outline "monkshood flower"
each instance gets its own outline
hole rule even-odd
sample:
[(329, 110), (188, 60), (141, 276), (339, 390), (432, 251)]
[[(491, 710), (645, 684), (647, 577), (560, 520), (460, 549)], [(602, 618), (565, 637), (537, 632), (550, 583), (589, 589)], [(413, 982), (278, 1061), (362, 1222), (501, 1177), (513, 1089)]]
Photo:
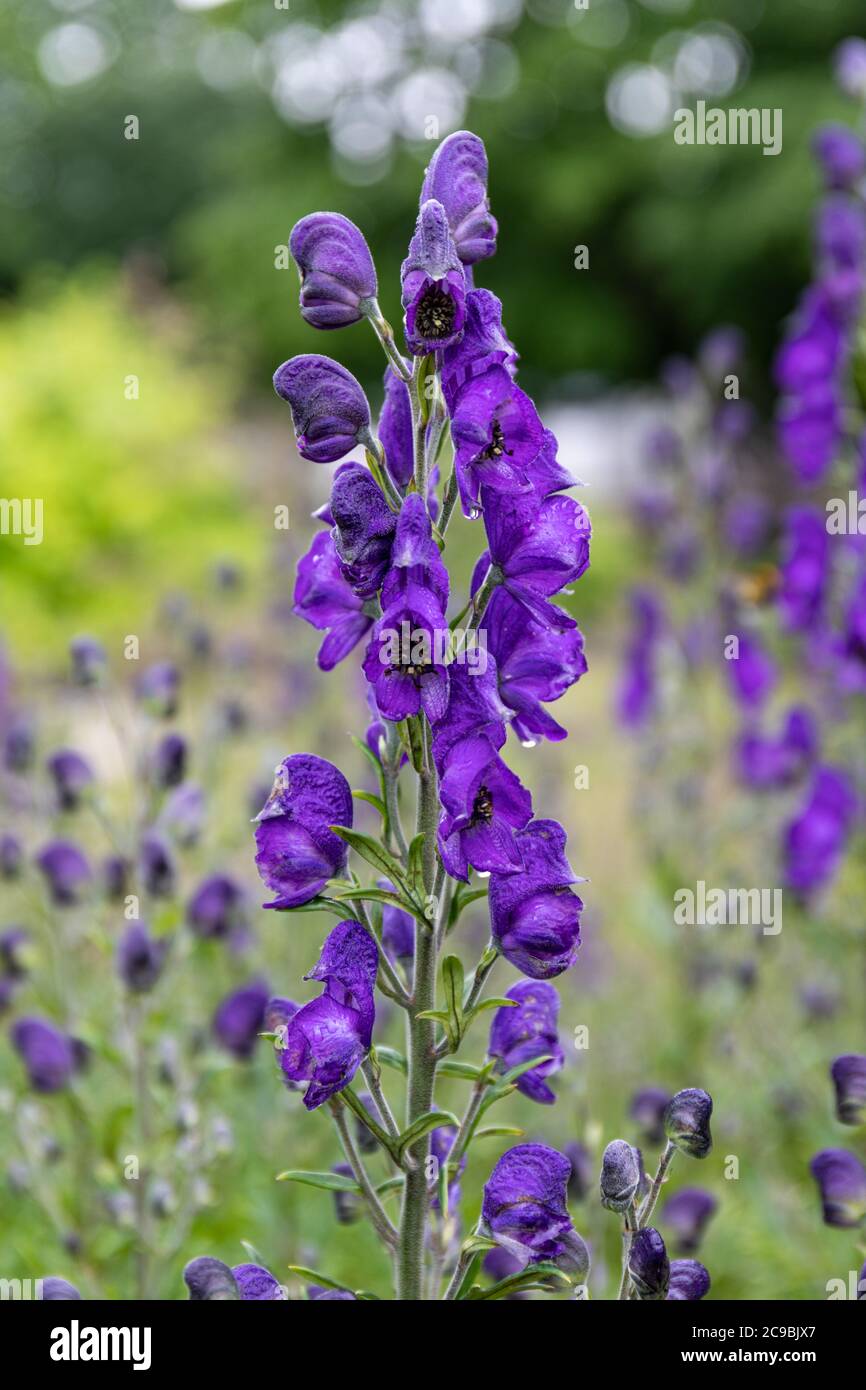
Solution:
[[(391, 904), (384, 904), (382, 911), (382, 942), (389, 956), (399, 961), (407, 961), (412, 959), (414, 955), (415, 927), (414, 920), (410, 914), (402, 909)], [(388, 880), (380, 879), (377, 886), (393, 891), (393, 887)]]
[(333, 824), (352, 826), (353, 806), (350, 786), (342, 773), (330, 762), (311, 754), (296, 754), (285, 759), (279, 767), (271, 794), (256, 818), (256, 864), (263, 881), (276, 896), (266, 907), (279, 910), (299, 906), (318, 895), (331, 878), (342, 876), (346, 866), (348, 846), (328, 828)]
[(402, 302), (405, 312), (405, 328), (407, 344), (414, 355), (423, 355), (452, 346), (461, 337), (465, 318), (465, 280), (463, 268), (450, 232), (445, 208), (433, 198), (422, 203), (407, 256), (401, 267)]
[(843, 41), (837, 48), (834, 54), (834, 71), (837, 82), (843, 91), (856, 100), (863, 100), (866, 95), (866, 41), (860, 38), (853, 37)]
[(710, 1120), (714, 1102), (706, 1091), (694, 1087), (677, 1092), (669, 1102), (664, 1113), (664, 1130), (668, 1141), (684, 1154), (694, 1158), (703, 1159), (710, 1153), (712, 1146)]
[[(265, 1008), (262, 1031), (275, 1034), (274, 1053), (276, 1061), (279, 1067), (281, 1049), (284, 1044), (288, 1025), (301, 1006), (292, 1000), (281, 997), (276, 997), (269, 1000)], [(287, 1090), (295, 1091), (301, 1088), (281, 1071), (281, 1079)]]
[(470, 738), (482, 736), (498, 751), (506, 741), (506, 724), (511, 712), (503, 702), (499, 694), (495, 662), (488, 652), (486, 669), (474, 671), (466, 664), (452, 663), (449, 669), (449, 702), (446, 714), (434, 731), (433, 745), (434, 759), (441, 776), (445, 775), (452, 751), (456, 750), (456, 757), (461, 757), (461, 745)]
[(449, 673), (443, 658), (442, 639), (447, 630), (447, 623), (438, 600), (427, 588), (410, 583), (394, 602), (388, 606), (374, 626), (363, 663), (364, 673), (373, 690), (377, 707), (383, 718), (396, 722), (417, 715), (422, 709), (432, 725), (444, 716), (448, 701)]
[(132, 865), (123, 855), (111, 855), (104, 860), (102, 866), (102, 877), (105, 895), (111, 901), (122, 900), (128, 892)]
[(659, 1232), (652, 1227), (644, 1227), (635, 1234), (630, 1245), (628, 1259), (628, 1273), (639, 1300), (661, 1301), (667, 1298), (670, 1279), (670, 1265), (664, 1241)]
[(502, 324), (502, 302), (488, 290), (471, 290), (466, 297), (466, 316), (463, 335), (459, 343), (442, 353), (442, 382), (445, 399), (451, 409), (455, 407), (465, 389), (473, 379), (483, 377), (489, 386), (491, 382), (503, 383), (498, 375), (487, 378), (485, 374), (492, 368), (504, 367), (508, 375), (513, 378), (516, 372), (517, 352), (507, 335)]
[(841, 861), (858, 807), (856, 795), (846, 774), (825, 764), (817, 768), (806, 802), (797, 816), (785, 827), (782, 846), (785, 880), (786, 884), (803, 897), (808, 897), (826, 884), (834, 875)]
[(390, 557), (391, 567), (384, 581), (381, 598), (383, 609), (391, 609), (413, 586), (426, 588), (444, 613), (449, 599), (449, 575), (440, 557), (439, 549), (432, 537), (431, 518), (423, 500), (416, 494), (410, 494), (404, 501), (397, 521)]
[(830, 581), (830, 547), (825, 516), (815, 509), (798, 505), (787, 512), (782, 547), (778, 601), (785, 627), (790, 631), (802, 631), (812, 628), (821, 618)]
[(170, 946), (170, 939), (166, 937), (154, 938), (144, 923), (132, 921), (126, 929), (119, 942), (117, 950), (117, 968), (119, 976), (128, 990), (133, 993), (147, 993), (156, 985), (162, 973)]
[(389, 474), (399, 489), (405, 490), (413, 478), (414, 458), (413, 431), (410, 396), (407, 385), (389, 365), (384, 376), (385, 396), (378, 422), (378, 436), (385, 453), (386, 466)]
[(648, 588), (635, 588), (629, 596), (631, 628), (624, 655), (624, 667), (620, 680), (617, 701), (619, 719), (626, 728), (639, 728), (651, 717), (656, 708), (658, 684), (656, 655), (658, 644), (664, 628), (664, 614), (660, 601)]
[(212, 1257), (202, 1256), (194, 1259), (187, 1264), (182, 1275), (189, 1291), (190, 1301), (237, 1301), (241, 1296), (232, 1270), (222, 1262)]
[(37, 856), (36, 863), (42, 873), (54, 904), (58, 906), (72, 906), (81, 901), (92, 880), (91, 869), (83, 853), (74, 843), (64, 840), (54, 840), (45, 846)]
[(378, 485), (367, 468), (354, 462), (340, 466), (335, 474), (329, 504), (330, 514), (334, 522), (333, 541), (342, 574), (356, 596), (362, 599), (371, 599), (378, 593), (389, 565), (392, 543), (397, 520)]
[(377, 944), (359, 922), (347, 920), (338, 924), (327, 937), (318, 963), (305, 978), (321, 981), (326, 986), (322, 995), (299, 1010), (288, 1023), (279, 1062), (284, 1075), (292, 1082), (309, 1082), (303, 1097), (304, 1108), (312, 1111), (349, 1084), (370, 1048), (375, 1014), (374, 988), (378, 965)]
[(68, 1086), (76, 1072), (82, 1068), (86, 1059), (86, 1051), (78, 1041), (69, 1037), (47, 1021), (36, 1017), (26, 1017), (18, 1020), (11, 1029), (11, 1041), (26, 1067), (30, 1084), (35, 1091), (46, 1094), (58, 1092)]
[(747, 710), (759, 709), (765, 703), (777, 681), (777, 671), (772, 659), (756, 639), (750, 635), (742, 632), (736, 634), (738, 645), (735, 654), (726, 663), (730, 687), (738, 703)]
[[(343, 1191), (335, 1189), (332, 1194), (334, 1203), (335, 1219), (339, 1225), (355, 1225), (361, 1218), (364, 1211), (364, 1203), (360, 1194), (350, 1191)], [(334, 1165), (331, 1171), (338, 1176), (353, 1178), (353, 1170), (348, 1164), (343, 1163)]]
[(836, 1116), (842, 1124), (856, 1126), (866, 1124), (866, 1055), (848, 1054), (838, 1057), (832, 1062), (831, 1075), (835, 1090)]
[(504, 587), (538, 622), (563, 628), (574, 626), (574, 621), (561, 609), (546, 602), (549, 598), (581, 577), (589, 565), (591, 526), (586, 510), (573, 498), (555, 494), (540, 500), (535, 493), (510, 496), (484, 488), (481, 495), (489, 552), (478, 562), (472, 584), (486, 571), (485, 560), (499, 569)]
[(301, 279), (300, 308), (303, 319), (313, 327), (326, 330), (342, 328), (376, 312), (377, 276), (370, 251), (362, 232), (350, 220), (338, 213), (318, 212), (305, 217), (295, 224), (290, 236), (289, 249), (296, 262)]
[(35, 753), (35, 741), (30, 724), (22, 719), (16, 719), (5, 732), (3, 744), (3, 762), (6, 769), (14, 773), (25, 773), (32, 765)]
[(736, 772), (740, 781), (756, 790), (776, 789), (794, 784), (804, 776), (818, 752), (819, 732), (816, 719), (808, 709), (797, 707), (788, 712), (781, 734), (775, 738), (763, 736), (756, 731), (745, 731), (737, 740), (734, 750)]
[(138, 696), (149, 711), (159, 717), (166, 718), (173, 717), (177, 712), (181, 679), (179, 670), (173, 663), (167, 661), (154, 664), (142, 672), (136, 687)]
[(72, 640), (69, 648), (72, 667), (72, 677), (75, 684), (84, 687), (94, 686), (100, 683), (104, 676), (107, 663), (105, 648), (97, 639), (82, 635)]
[(604, 1152), (600, 1177), (600, 1193), (602, 1206), (620, 1213), (630, 1208), (639, 1191), (643, 1174), (643, 1167), (639, 1151), (625, 1140), (617, 1139), (608, 1144)]
[(866, 151), (861, 141), (849, 126), (834, 123), (820, 127), (813, 136), (812, 148), (821, 168), (826, 184), (830, 189), (843, 190), (853, 187), (866, 173)]
[(818, 1186), (825, 1224), (842, 1228), (856, 1228), (866, 1217), (866, 1169), (858, 1157), (849, 1151), (838, 1149), (827, 1149), (821, 1151), (811, 1159), (810, 1171)]
[(0, 835), (0, 878), (7, 880), (15, 879), (20, 875), (23, 864), (23, 849), (21, 843), (14, 834), (8, 832)]
[(231, 1271), (238, 1288), (240, 1299), (244, 1301), (285, 1301), (287, 1297), (286, 1291), (269, 1271), (263, 1267), (251, 1262), (233, 1267)]
[(332, 535), (328, 532), (319, 532), (314, 538), (309, 551), (298, 563), (293, 611), (314, 627), (327, 633), (316, 659), (321, 670), (329, 671), (346, 657), (372, 626), (373, 618), (365, 613), (363, 600), (356, 596), (343, 574)]
[(206, 816), (206, 804), (204, 792), (201, 786), (192, 782), (185, 782), (170, 793), (159, 813), (159, 826), (169, 831), (174, 841), (184, 848), (197, 844), (202, 832)]
[(709, 1193), (699, 1188), (684, 1188), (673, 1195), (665, 1202), (660, 1215), (661, 1224), (673, 1230), (678, 1252), (684, 1254), (692, 1254), (698, 1249), (708, 1224), (717, 1209), (717, 1200)]
[(64, 1278), (59, 1276), (46, 1276), (41, 1281), (41, 1301), (79, 1301), (82, 1297), (80, 1292), (77, 1288)]
[(665, 1138), (664, 1125), (664, 1112), (671, 1098), (670, 1092), (659, 1086), (647, 1086), (638, 1090), (632, 1098), (629, 1109), (629, 1116), (639, 1127), (641, 1142), (646, 1146), (657, 1147), (664, 1143)]
[(59, 808), (63, 811), (74, 811), (80, 806), (85, 795), (93, 785), (95, 780), (93, 771), (88, 762), (74, 750), (62, 749), (50, 756), (47, 762), (47, 770), (53, 782)]
[(421, 205), (434, 198), (444, 208), (459, 258), (467, 266), (494, 255), (496, 248), (497, 222), (490, 212), (487, 194), (488, 162), (483, 142), (471, 132), (459, 131), (448, 136), (437, 148), (427, 168), (421, 192)]
[(861, 692), (866, 690), (866, 573), (856, 585), (844, 612), (842, 636), (836, 648), (839, 659), (838, 671), (840, 686), (847, 692)]
[(474, 736), (461, 741), (449, 754), (438, 790), (443, 811), (439, 826), (439, 848), (447, 873), (467, 882), (470, 866), (478, 871), (510, 876), (523, 868), (524, 862), (517, 836), (533, 817), (531, 795), (499, 756), (493, 743), (485, 736)]
[(525, 1144), (513, 1147), (498, 1160), (484, 1188), (482, 1219), (492, 1238), (520, 1262), (520, 1268), (540, 1261), (568, 1259), (575, 1235), (566, 1205), (566, 1189), (571, 1166), (565, 1155), (542, 1144)]
[(318, 355), (300, 355), (283, 363), (274, 374), (274, 387), (278, 395), (290, 404), (298, 450), (302, 457), (316, 463), (337, 462), (359, 444), (377, 452), (370, 428), (370, 409), (363, 389), (351, 373), (334, 360)]
[(566, 738), (568, 733), (543, 707), (543, 703), (558, 700), (588, 669), (584, 649), (583, 636), (577, 627), (553, 627), (528, 617), (525, 608), (503, 589), (494, 592), (483, 617), (488, 647), (495, 660), (499, 692), (503, 701), (513, 712), (512, 726), (517, 737), (528, 745), (543, 737), (554, 741)]
[[(816, 243), (818, 254), (832, 275), (841, 271), (859, 271), (862, 266), (866, 247), (866, 212), (858, 200), (844, 195), (836, 195), (826, 199), (819, 209), (816, 227)], [(862, 291), (862, 279), (857, 275), (826, 280), (825, 287), (837, 315), (844, 323)]]
[(670, 1279), (667, 1301), (699, 1301), (708, 1293), (711, 1285), (709, 1273), (701, 1263), (692, 1259), (681, 1259), (670, 1262)]
[(183, 782), (186, 771), (188, 756), (187, 742), (182, 735), (173, 732), (165, 735), (158, 743), (153, 753), (151, 763), (151, 774), (155, 785), (161, 788), (176, 787)]
[(216, 874), (208, 877), (201, 882), (188, 902), (186, 910), (186, 921), (195, 935), (205, 939), (226, 939), (248, 924), (248, 905), (247, 894), (241, 885), (228, 875)]
[(213, 1030), (218, 1043), (239, 1060), (248, 1061), (253, 1055), (258, 1035), (263, 1029), (266, 1008), (270, 994), (262, 982), (256, 981), (233, 992), (220, 1002), (213, 1017)]
[(171, 898), (175, 892), (177, 877), (177, 867), (174, 853), (167, 838), (156, 831), (149, 831), (142, 838), (139, 851), (139, 871), (143, 885), (149, 895), (159, 898)]
[(557, 1022), (560, 1000), (555, 988), (542, 981), (524, 981), (512, 986), (504, 997), (515, 1002), (517, 1007), (500, 1007), (494, 1015), (488, 1047), (488, 1057), (497, 1059), (499, 1071), (505, 1072), (536, 1057), (547, 1056), (548, 1060), (523, 1073), (517, 1080), (517, 1089), (529, 1098), (543, 1104), (553, 1104), (557, 1097), (547, 1083), (545, 1079), (562, 1068), (564, 1053), (557, 1034)]
[(572, 884), (585, 881), (573, 873), (565, 854), (566, 836), (561, 824), (552, 820), (536, 820), (514, 837), (523, 863), (521, 872), (513, 874), (490, 874), (489, 901), (492, 934), (499, 951), (521, 972), (533, 979), (547, 979), (557, 976), (574, 964), (580, 941), (580, 916), (583, 906), (581, 899), (572, 891)]
[[(454, 1130), (440, 1126), (431, 1133), (430, 1155), (436, 1160), (437, 1172), (446, 1164), (454, 1144), (456, 1135)], [(453, 1213), (459, 1205), (461, 1196), (460, 1178), (466, 1167), (468, 1156), (464, 1153), (457, 1165), (457, 1172), (449, 1177), (448, 1202), (449, 1211)], [(431, 1206), (437, 1213), (440, 1209), (438, 1194), (438, 1181), (432, 1178), (430, 1183), (431, 1195)]]

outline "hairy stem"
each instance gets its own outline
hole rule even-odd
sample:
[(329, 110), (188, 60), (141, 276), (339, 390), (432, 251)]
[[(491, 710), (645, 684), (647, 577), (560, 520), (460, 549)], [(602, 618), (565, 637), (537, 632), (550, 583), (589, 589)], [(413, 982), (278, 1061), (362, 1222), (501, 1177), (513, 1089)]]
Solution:
[(676, 1152), (675, 1144), (668, 1142), (661, 1156), (657, 1171), (650, 1190), (638, 1213), (638, 1224), (640, 1228), (647, 1227), (653, 1214), (670, 1164)]
[(388, 1134), (394, 1139), (399, 1138), (399, 1129), (388, 1101), (381, 1084), (381, 1078), (378, 1066), (368, 1057), (362, 1064), (362, 1071), (366, 1080), (383, 1125)]
[(637, 1205), (634, 1198), (631, 1205), (624, 1213), (623, 1245), (622, 1258), (622, 1271), (618, 1294), (618, 1301), (624, 1301), (628, 1299), (629, 1282), (628, 1264), (631, 1246), (634, 1234), (637, 1229)]
[(402, 355), (397, 348), (392, 327), (382, 315), (377, 301), (373, 300), (367, 317), (384, 351), (389, 363), (400, 378), (407, 383), (411, 380), (411, 370)]
[(397, 1232), (384, 1210), (367, 1173), (346, 1121), (344, 1106), (338, 1098), (334, 1097), (329, 1104), (347, 1161), (368, 1205), (373, 1224), (378, 1234), (391, 1249), (395, 1248), (397, 1241)]

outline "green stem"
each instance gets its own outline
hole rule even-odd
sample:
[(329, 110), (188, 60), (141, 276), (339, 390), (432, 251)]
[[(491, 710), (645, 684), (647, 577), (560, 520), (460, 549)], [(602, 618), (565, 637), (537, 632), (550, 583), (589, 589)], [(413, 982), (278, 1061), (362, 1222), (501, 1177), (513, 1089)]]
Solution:
[(472, 602), (472, 614), (467, 631), (472, 631), (477, 629), (490, 598), (495, 588), (500, 584), (502, 577), (501, 573), (495, 565), (491, 565), (480, 588), (477, 592)]
[(425, 366), (427, 358), (420, 356), (414, 359), (413, 370), (409, 390), (412, 419), (414, 465), (413, 469), (415, 488), (426, 504), (429, 480), (429, 462), (426, 445), (427, 441), (427, 419), (424, 407), (423, 392), (426, 379)]
[(444, 494), (441, 513), (437, 524), (440, 533), (444, 538), (459, 496), (457, 480), (456, 469), (452, 469)]
[(329, 1104), (343, 1149), (348, 1163), (369, 1207), (372, 1221), (377, 1233), (392, 1250), (397, 1244), (397, 1232), (383, 1208), (364, 1166), (362, 1159), (346, 1122), (344, 1107), (338, 1098), (334, 1097)]
[(637, 1209), (635, 1200), (633, 1199), (631, 1206), (625, 1210), (624, 1218), (622, 1264), (622, 1271), (618, 1294), (618, 1301), (624, 1301), (628, 1298), (629, 1280), (628, 1264), (631, 1246), (634, 1234), (637, 1228)]
[(458, 1164), (470, 1142), (480, 1114), (488, 1084), (487, 1080), (475, 1084), (472, 1095), (462, 1120), (453, 1145), (447, 1160), (449, 1164)]
[(676, 1146), (668, 1141), (661, 1156), (657, 1171), (650, 1190), (638, 1213), (638, 1224), (640, 1228), (646, 1227), (653, 1214), (667, 1171), (676, 1152)]
[(385, 1129), (392, 1139), (399, 1139), (399, 1129), (390, 1106), (382, 1088), (380, 1072), (378, 1067), (369, 1056), (362, 1064), (361, 1070), (365, 1078)]
[(367, 316), (390, 364), (401, 379), (408, 383), (411, 379), (411, 370), (397, 348), (392, 327), (382, 315), (377, 301), (372, 299)]
[[(415, 963), (413, 1001), (410, 1010), (407, 1103), (407, 1125), (428, 1112), (433, 1104), (436, 1067), (433, 1020), (421, 1018), (417, 1014), (435, 1008), (436, 950), (434, 932), (416, 922), (415, 931)], [(426, 1160), (429, 1150), (429, 1134), (414, 1144), (409, 1154), (414, 1166), (407, 1174), (401, 1215), (398, 1278), (398, 1299), (418, 1301), (422, 1296), (425, 1227), (429, 1200), (427, 1186)]]

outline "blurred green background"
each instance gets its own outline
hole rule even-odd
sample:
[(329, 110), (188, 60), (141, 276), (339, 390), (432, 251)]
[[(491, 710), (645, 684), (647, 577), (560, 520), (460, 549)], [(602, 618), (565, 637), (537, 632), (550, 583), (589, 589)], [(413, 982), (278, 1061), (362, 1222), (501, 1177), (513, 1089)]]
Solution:
[[(181, 719), (211, 804), (206, 836), (183, 864), (182, 900), (204, 873), (228, 866), (260, 901), (248, 822), (251, 790), (286, 753), (307, 747), (340, 761), (357, 785), (364, 773), (346, 733), (362, 733), (365, 715), (354, 658), (328, 680), (313, 668), (317, 634), (287, 616), (294, 558), (306, 548), (328, 479), (293, 455), (289, 415), (269, 387), (274, 366), (297, 351), (332, 351), (377, 393), (383, 364), (363, 325), (323, 342), (298, 316), (296, 271), (275, 266), (295, 219), (322, 206), (357, 220), (374, 248), (384, 314), (399, 322), (399, 271), (431, 142), (424, 122), (477, 131), (487, 143), (500, 252), (477, 276), (503, 299), (524, 382), (544, 407), (592, 404), (613, 388), (648, 386), (669, 353), (689, 353), (714, 323), (732, 320), (748, 332), (751, 394), (768, 408), (772, 345), (808, 273), (810, 217), (818, 186), (808, 147), (815, 124), (846, 114), (828, 71), (833, 46), (863, 25), (862, 0), (592, 0), (586, 12), (564, 0), (385, 0), (379, 5), (267, 0), (55, 0), (0, 9), (0, 495), (45, 498), (45, 542), (38, 548), (0, 541), (0, 627), (13, 668), (15, 697), (39, 714), (41, 754), (62, 742), (88, 748), (100, 767), (109, 822), (132, 835), (136, 778), (122, 768), (118, 744), (139, 759), (152, 736), (129, 705), (120, 638), (141, 633), (150, 656), (179, 654), (195, 622), (209, 624), (217, 655), (192, 673)], [(678, 1164), (675, 1186), (701, 1183), (721, 1201), (704, 1250), (717, 1297), (815, 1298), (855, 1260), (848, 1235), (822, 1228), (805, 1164), (832, 1136), (826, 1062), (861, 1040), (862, 913), (848, 884), (821, 932), (791, 923), (754, 991), (726, 976), (700, 996), (692, 990), (658, 854), (634, 813), (634, 759), (610, 720), (623, 588), (641, 567), (613, 478), (594, 509), (593, 567), (571, 604), (586, 631), (591, 673), (557, 708), (570, 742), (517, 753), (514, 761), (544, 812), (568, 824), (576, 868), (591, 877), (581, 963), (559, 982), (568, 1062), (554, 1111), (511, 1099), (502, 1116), (552, 1144), (582, 1137), (597, 1160), (607, 1139), (630, 1132), (626, 1102), (639, 1084), (706, 1085), (717, 1099), (717, 1150), (710, 1166)], [(39, 936), (39, 962), (26, 1007), (67, 1017), (95, 1047), (95, 1063), (75, 1105), (22, 1102), (19, 1064), (2, 1048), (3, 1162), (20, 1161), (22, 1123), (30, 1140), (30, 1189), (0, 1188), (0, 1273), (65, 1273), (89, 1296), (134, 1297), (136, 1280), (130, 1230), (107, 1220), (105, 1197), (122, 1189), (117, 1165), (135, 1142), (120, 997), (112, 983), (111, 954), (120, 925), (109, 909), (67, 924), (68, 974), (49, 976), (54, 930), (31, 881), (4, 896), (2, 925), (23, 921)], [(334, 1227), (328, 1196), (272, 1182), (282, 1167), (327, 1168), (338, 1156), (324, 1115), (308, 1118), (278, 1085), (265, 1047), (245, 1071), (208, 1051), (184, 1072), (201, 1114), (196, 1143), (217, 1114), (231, 1121), (233, 1150), (206, 1162), (177, 1122), (178, 1095), (154, 1082), (161, 1170), (172, 1174), (182, 1207), (155, 1236), (159, 1296), (180, 1297), (183, 1261), (204, 1251), (238, 1263), (249, 1239), (277, 1274), (298, 1260), (384, 1294), (388, 1272), (366, 1226)], [(200, 1032), (221, 993), (259, 971), (279, 994), (298, 994), (327, 922), (256, 913), (253, 953), (242, 961), (180, 936), (169, 980), (149, 1019), (154, 1038)], [(703, 95), (709, 102), (784, 109), (784, 154), (766, 159), (757, 148), (677, 149), (671, 137), (672, 110)], [(72, 700), (61, 684), (68, 639), (86, 629), (108, 644), (114, 680), (103, 707)], [(618, 1256), (617, 1224), (590, 1200), (574, 1219), (596, 1252), (595, 1296), (610, 1292)], [(805, 1019), (798, 991), (813, 976), (838, 983), (843, 1001), (834, 1019)], [(734, 807), (718, 862), (759, 855), (756, 824)], [(463, 1183), (469, 1225), (497, 1142), (473, 1156)], [(233, 695), (247, 704), (249, 725), (230, 743), (216, 734), (219, 707)], [(245, 585), (230, 601), (214, 593), (213, 566), (225, 557), (241, 566)], [(5, 809), (35, 852), (46, 832), (36, 807)], [(469, 966), (486, 937), (482, 914), (467, 922), (464, 957)], [(107, 847), (97, 820), (74, 830), (95, 857)], [(709, 695), (715, 754), (732, 727)], [(573, 788), (574, 765), (592, 766), (592, 797)], [(464, 574), (478, 538), (456, 527)], [(155, 912), (161, 931), (178, 926), (183, 904)], [(568, 1049), (569, 1033), (588, 1025), (589, 1052)], [(693, 824), (682, 810), (668, 830), (687, 843)], [(291, 531), (274, 532), (273, 508), (290, 506)], [(723, 1180), (724, 1155), (740, 1156), (740, 1180)], [(46, 1134), (60, 1140), (56, 1163), (38, 1157)], [(574, 270), (575, 246), (587, 245), (590, 271)], [(514, 973), (500, 964), (492, 985), (504, 991)], [(460, 1082), (450, 1082), (441, 1099), (458, 1106)], [(193, 1195), (195, 1175), (207, 1177), (208, 1198)], [(481, 1056), (481, 1024), (465, 1051)], [(720, 805), (734, 796), (721, 769)]]

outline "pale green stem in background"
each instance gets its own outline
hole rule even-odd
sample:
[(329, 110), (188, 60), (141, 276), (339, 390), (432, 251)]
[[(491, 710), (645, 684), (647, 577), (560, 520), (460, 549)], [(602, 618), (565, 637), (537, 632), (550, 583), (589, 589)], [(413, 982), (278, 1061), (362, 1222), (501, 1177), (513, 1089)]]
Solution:
[(369, 1057), (362, 1064), (362, 1071), (384, 1127), (393, 1140), (399, 1138), (399, 1129), (387, 1099), (382, 1088), (379, 1070)]
[(372, 1221), (377, 1232), (390, 1248), (394, 1248), (397, 1241), (397, 1232), (383, 1208), (364, 1166), (362, 1159), (347, 1124), (343, 1105), (338, 1098), (334, 1097), (329, 1104), (343, 1149), (348, 1163), (369, 1207)]

